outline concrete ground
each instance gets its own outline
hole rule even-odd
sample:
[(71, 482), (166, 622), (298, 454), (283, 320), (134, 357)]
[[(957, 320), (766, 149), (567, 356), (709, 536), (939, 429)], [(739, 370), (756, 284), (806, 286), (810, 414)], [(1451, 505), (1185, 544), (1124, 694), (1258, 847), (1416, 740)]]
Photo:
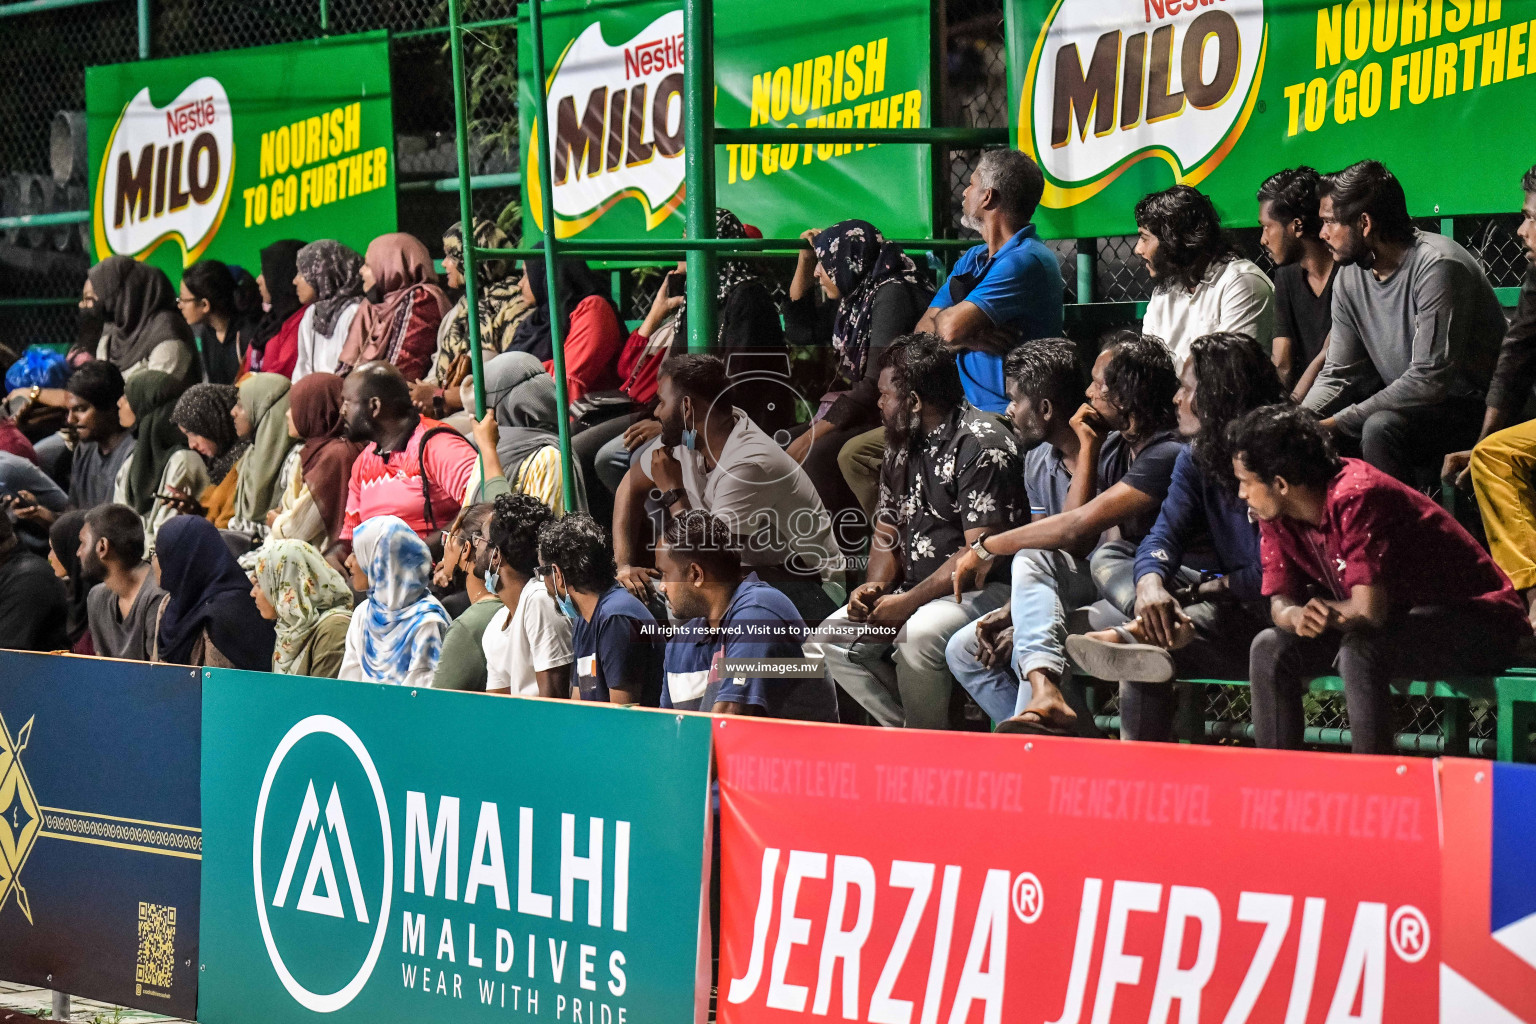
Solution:
[[(162, 1022), (178, 1024), (178, 1019), (166, 1017), (142, 1010), (114, 1006), (107, 1003), (72, 996), (68, 1020), (82, 1024), (146, 1024)], [(52, 1019), (52, 994), (49, 990), (16, 983), (0, 981), (0, 1024), (14, 1024), (5, 1020), (6, 1014), (2, 1011), (16, 1011), (34, 1018)]]

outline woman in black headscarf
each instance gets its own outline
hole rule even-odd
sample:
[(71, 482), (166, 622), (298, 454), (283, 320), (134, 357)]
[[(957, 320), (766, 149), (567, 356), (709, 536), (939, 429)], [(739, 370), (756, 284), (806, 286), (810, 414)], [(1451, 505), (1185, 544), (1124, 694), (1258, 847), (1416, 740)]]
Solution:
[(251, 595), (251, 582), (235, 560), (216, 528), (207, 520), (179, 515), (160, 528), (154, 564), (160, 586), (169, 596), (162, 609), (152, 661), (184, 665), (231, 668), (270, 672), (276, 637), (273, 624), (262, 617)]
[(299, 328), (304, 309), (297, 292), (297, 254), (306, 244), (301, 241), (289, 239), (275, 242), (260, 251), (261, 273), (256, 280), (267, 308), (255, 327), (251, 346), (242, 367), (242, 372), (266, 372), (291, 377), (297, 360)]
[(836, 461), (847, 441), (880, 425), (877, 383), (881, 353), (892, 340), (912, 331), (934, 295), (927, 277), (899, 247), (887, 242), (877, 228), (863, 220), (847, 220), (819, 232), (812, 230), (802, 235), (812, 246), (801, 253), (784, 318), (790, 340), (797, 345), (831, 345), (838, 357), (838, 374), (814, 421), (787, 448), (788, 453), (802, 463), (831, 515), (859, 505)]
[(177, 309), (177, 293), (162, 270), (125, 256), (111, 256), (91, 267), (83, 293), (84, 303), (101, 311), (106, 323), (96, 357), (112, 361), (122, 371), (125, 381), (144, 369), (156, 369), (187, 382), (195, 364), (192, 331)]

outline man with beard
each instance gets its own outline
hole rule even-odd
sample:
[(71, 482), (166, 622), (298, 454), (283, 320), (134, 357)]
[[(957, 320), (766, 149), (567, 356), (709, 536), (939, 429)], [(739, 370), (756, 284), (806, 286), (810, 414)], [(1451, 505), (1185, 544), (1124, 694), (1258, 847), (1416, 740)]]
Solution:
[(1305, 395), (1321, 369), (1332, 318), (1333, 281), (1336, 265), (1327, 246), (1321, 241), (1318, 192), (1321, 177), (1314, 169), (1305, 166), (1278, 172), (1267, 179), (1258, 190), (1260, 241), (1274, 261), (1275, 327), (1272, 357), (1281, 379), (1298, 400)]
[(1233, 426), (1229, 444), (1240, 494), (1261, 524), (1262, 592), (1270, 598), (1273, 627), (1260, 632), (1251, 645), (1249, 673), (1255, 741), (1259, 747), (1294, 749), (1303, 746), (1306, 679), (1334, 671), (1342, 679), (1354, 753), (1391, 754), (1394, 745), (1389, 683), (1402, 670), (1427, 679), (1498, 672), (1514, 659), (1519, 644), (1532, 638), (1524, 607), (1505, 576), (1465, 529), (1429, 498), (1357, 459), (1339, 459), (1313, 414), (1285, 403), (1254, 409)]
[(1005, 572), (988, 581), (986, 571), (976, 572), (973, 584), (951, 599), (954, 557), (965, 546), (1024, 521), (1028, 508), (1017, 444), (996, 417), (965, 405), (957, 361), (937, 336), (918, 334), (896, 340), (883, 352), (878, 385), (886, 448), (866, 583), (852, 591), (847, 605), (826, 620), (817, 638), (805, 645), (806, 657), (824, 657), (829, 676), (884, 727), (947, 728), (953, 680), (945, 661), (945, 647), (956, 630), (1008, 600)]
[(797, 611), (784, 595), (759, 580), (755, 573), (744, 574), (735, 539), (723, 521), (701, 510), (691, 509), (672, 517), (656, 554), (663, 589), (673, 616), (682, 622), (667, 641), (664, 662), (665, 679), (660, 707), (728, 714), (823, 722), (837, 722), (836, 692), (826, 677), (800, 678), (731, 675), (723, 669), (725, 660), (800, 659), (806, 626)]
[(446, 594), (440, 600), (454, 620), (444, 638), (432, 685), (436, 689), (485, 691), (487, 687), (487, 661), (482, 649), (482, 638), (488, 625), (502, 606), (496, 594), (489, 591), (486, 584), (491, 558), (483, 533), (493, 509), (492, 503), (483, 502), (464, 507), (444, 535), (443, 556), (434, 572), (433, 583)]
[[(1532, 509), (1536, 507), (1536, 420), (1509, 427), (1522, 413), (1536, 380), (1536, 266), (1530, 267), (1522, 283), (1517, 308), (1505, 334), (1487, 397), (1481, 439), (1472, 451), (1448, 454), (1441, 474), (1465, 487), (1469, 475), (1480, 508), (1492, 555), (1524, 599), (1532, 620), (1536, 623), (1536, 523), (1531, 522)], [(1536, 166), (1523, 176), (1524, 201), (1519, 236), (1526, 248), (1527, 259), (1536, 264)]]
[[(69, 507), (86, 510), (111, 501), (119, 468), (132, 456), (136, 443), (132, 433), (120, 424), (118, 404), (125, 390), (122, 375), (112, 363), (97, 360), (85, 363), (71, 374), (65, 386), (69, 425), (78, 441), (75, 447), (67, 498)], [(49, 482), (37, 480), (45, 489), (38, 493), (19, 485), (36, 476), (22, 471), (0, 476), (11, 475), (16, 497), (14, 508), (17, 519), (47, 527), (56, 519), (57, 492)]]
[(1321, 236), (1340, 266), (1335, 282), (1332, 334), (1324, 366), (1302, 403), (1322, 417), (1323, 429), (1357, 439), (1364, 461), (1411, 485), (1415, 468), (1432, 462), (1437, 468), (1446, 453), (1465, 449), (1478, 437), (1486, 395), (1507, 323), (1481, 266), (1466, 249), (1449, 237), (1414, 229), (1400, 181), (1378, 161), (1363, 161), (1323, 178), (1320, 193)]
[(1195, 337), (1225, 331), (1247, 334), (1269, 350), (1275, 329), (1273, 284), (1257, 265), (1237, 255), (1225, 237), (1214, 205), (1208, 196), (1187, 185), (1178, 185), (1146, 196), (1137, 203), (1134, 213), (1139, 232), (1134, 254), (1143, 260), (1154, 285), (1143, 322), (1143, 333), (1162, 339), (1172, 351), (1176, 370), (1182, 368)]
[[(1165, 684), (1177, 675), (1183, 678), (1242, 678), (1247, 669), (1249, 645), (1255, 633), (1269, 625), (1267, 603), (1262, 600), (1259, 532), (1237, 494), (1227, 436), (1230, 425), (1253, 408), (1285, 402), (1285, 390), (1265, 352), (1248, 336), (1228, 333), (1196, 338), (1175, 396), (1180, 434), (1193, 443), (1179, 453), (1157, 522), (1138, 545), (1120, 539), (1103, 545), (1092, 560), (1101, 590), (1131, 621), (1084, 636), (1067, 637), (1067, 652), (1076, 666), (1090, 676), (1120, 683), (1121, 739), (1170, 742), (1180, 694)], [(1186, 553), (1200, 552), (1186, 563)]]
[(666, 521), (689, 509), (702, 509), (722, 520), (743, 545), (742, 561), (765, 581), (783, 589), (808, 621), (820, 621), (832, 607), (821, 588), (823, 577), (842, 564), (825, 508), (805, 471), (741, 410), (722, 398), (730, 384), (724, 362), (715, 356), (683, 355), (668, 358), (658, 371), (657, 410), (662, 433), (639, 453), (616, 495), (613, 530), (619, 581), (642, 601), (648, 597), (648, 581), (658, 576), (649, 554)]
[[(1086, 400), (1072, 418), (1069, 429), (1076, 435), (1075, 466), (1065, 468), (1065, 452), (1070, 445), (1059, 425), (1033, 426), (1050, 378), (1057, 404), (1067, 402), (1065, 352), (1050, 359), (1056, 368), (1043, 374), (1027, 349), (1010, 356), (1013, 424), (1026, 438), (1056, 435), (1055, 444), (1036, 446), (1025, 464), (1033, 514), (1030, 523), (985, 537), (960, 553), (955, 566), (954, 591), (957, 596), (976, 583), (1001, 556), (1012, 556), (1010, 603), (957, 632), (945, 653), (951, 670), (1002, 731), (1065, 735), (1075, 732), (1084, 712), (1078, 692), (1069, 685), (1065, 652), (1068, 613), (1103, 596), (1090, 558), (1106, 530), (1118, 528), (1122, 537), (1139, 540), (1151, 527), (1166, 493), (1174, 464), (1183, 447), (1174, 431), (1173, 397), (1178, 385), (1170, 354), (1160, 341), (1128, 331), (1117, 333), (1095, 362)], [(1011, 626), (1011, 645), (1004, 637)]]
[[(476, 463), (482, 454), (456, 430), (419, 414), (412, 403), (408, 384), (398, 369), (387, 362), (369, 362), (350, 372), (343, 387), (341, 413), (347, 437), (367, 444), (352, 465), (345, 518), (340, 540), (349, 549), (354, 530), (361, 522), (380, 515), (397, 515), (434, 547), (464, 505), (471, 502), (482, 480)], [(483, 444), (485, 487), (482, 500), (493, 500), (496, 493), (506, 493), (504, 479), (500, 490), (488, 485), (502, 476), (492, 434), (491, 444)]]
[(130, 507), (110, 503), (93, 508), (87, 515), (80, 537), (79, 557), (85, 576), (103, 578), (103, 582), (92, 589), (87, 600), (87, 614), (94, 650), (98, 656), (147, 661), (155, 637), (160, 609), (167, 596), (151, 576), (151, 565), (144, 560), (145, 540), (143, 521)]

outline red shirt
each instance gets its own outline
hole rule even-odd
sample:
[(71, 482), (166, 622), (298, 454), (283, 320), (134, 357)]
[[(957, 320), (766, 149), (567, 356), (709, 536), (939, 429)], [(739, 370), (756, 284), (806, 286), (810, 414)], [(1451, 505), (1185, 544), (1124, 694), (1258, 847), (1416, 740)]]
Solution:
[(1345, 458), (1343, 468), (1329, 481), (1321, 528), (1292, 518), (1260, 523), (1263, 593), (1303, 601), (1309, 587), (1318, 587), (1331, 599), (1347, 600), (1353, 586), (1379, 586), (1387, 589), (1393, 609), (1471, 602), (1486, 612), (1490, 627), (1530, 633), (1523, 602), (1489, 555), (1445, 510), (1424, 495), (1360, 460)]
[[(403, 450), (380, 456), (376, 443), (367, 444), (352, 465), (344, 524), (340, 539), (350, 540), (358, 524), (377, 515), (397, 515), (423, 537), (435, 528), (427, 522), (423, 498), (421, 444), (426, 431), (445, 425), (423, 416)], [(424, 461), (436, 530), (446, 529), (461, 508), (462, 499), (477, 468), (479, 453), (467, 439), (451, 430), (435, 435), (428, 444)]]
[(36, 465), (40, 463), (33, 445), (11, 419), (0, 419), (0, 449), (26, 459)]
[[(627, 338), (611, 304), (599, 296), (592, 295), (580, 302), (571, 314), (568, 334), (564, 342), (565, 363), (568, 401), (577, 401), (590, 391), (618, 390), (623, 382), (619, 374), (618, 360)], [(545, 368), (553, 373), (553, 361), (545, 361)]]

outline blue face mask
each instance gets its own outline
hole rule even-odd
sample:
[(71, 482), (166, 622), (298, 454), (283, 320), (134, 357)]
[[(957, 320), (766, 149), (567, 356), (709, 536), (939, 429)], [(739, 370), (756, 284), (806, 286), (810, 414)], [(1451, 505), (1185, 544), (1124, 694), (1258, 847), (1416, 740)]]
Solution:
[(681, 434), (681, 442), (684, 447), (689, 450), (696, 450), (697, 442), (697, 428), (690, 428), (685, 426)]
[(493, 594), (498, 593), (500, 580), (499, 572), (495, 570), (487, 570), (484, 574), (483, 580), (486, 590)]
[(572, 597), (566, 596), (557, 598), (557, 604), (561, 613), (571, 620), (576, 620), (580, 618), (580, 613)]

